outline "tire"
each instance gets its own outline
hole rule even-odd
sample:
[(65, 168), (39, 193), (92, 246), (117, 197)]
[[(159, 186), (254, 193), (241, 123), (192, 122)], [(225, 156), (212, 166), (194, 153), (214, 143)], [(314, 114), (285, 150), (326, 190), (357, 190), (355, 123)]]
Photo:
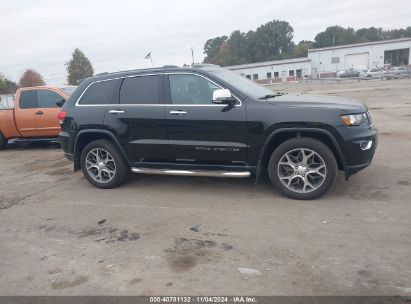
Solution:
[(272, 154), (269, 161), (268, 168), (269, 177), (274, 187), (284, 195), (292, 199), (305, 200), (315, 199), (323, 195), (332, 188), (336, 180), (338, 169), (336, 159), (332, 151), (323, 143), (315, 139), (306, 137), (290, 139), (278, 146)]
[(4, 138), (3, 134), (0, 131), (0, 150), (1, 150), (5, 148), (6, 148), (7, 144), (8, 141)]
[(124, 183), (128, 175), (129, 168), (125, 161), (119, 152), (117, 147), (110, 141), (106, 140), (97, 140), (86, 145), (81, 154), (80, 161), (82, 170), (85, 177), (90, 183), (96, 187), (106, 189), (114, 188)]

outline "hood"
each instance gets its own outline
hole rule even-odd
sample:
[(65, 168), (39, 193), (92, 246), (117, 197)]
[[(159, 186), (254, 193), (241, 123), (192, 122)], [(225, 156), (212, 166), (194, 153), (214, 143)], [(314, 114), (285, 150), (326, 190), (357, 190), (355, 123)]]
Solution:
[(359, 113), (367, 111), (367, 107), (361, 102), (353, 100), (346, 98), (330, 96), (312, 95), (304, 93), (300, 93), (298, 94), (288, 94), (281, 96), (276, 97), (268, 100), (268, 104), (269, 103), (273, 105), (289, 107), (316, 108), (328, 108), (339, 109), (347, 112), (348, 113)]

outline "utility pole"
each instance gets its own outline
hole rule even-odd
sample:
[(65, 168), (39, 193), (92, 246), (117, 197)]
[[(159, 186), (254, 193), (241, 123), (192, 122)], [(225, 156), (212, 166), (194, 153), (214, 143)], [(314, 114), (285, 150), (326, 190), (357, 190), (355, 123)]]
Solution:
[(195, 62), (194, 53), (195, 46), (194, 44), (190, 44), (185, 47), (189, 48), (191, 51), (192, 60), (192, 64), (193, 66)]

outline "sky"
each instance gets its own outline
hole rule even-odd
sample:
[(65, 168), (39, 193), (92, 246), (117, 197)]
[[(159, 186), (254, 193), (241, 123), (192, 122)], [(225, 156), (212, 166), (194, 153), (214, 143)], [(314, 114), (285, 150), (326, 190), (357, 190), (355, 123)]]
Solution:
[(151, 51), (154, 66), (190, 64), (192, 60), (189, 45), (194, 46), (195, 61), (200, 62), (204, 59), (203, 48), (204, 44), (208, 39), (223, 35), (228, 35), (235, 30), (247, 31), (254, 30), (262, 24), (275, 19), (288, 21), (294, 29), (294, 41), (307, 40), (314, 40), (315, 35), (329, 26), (338, 25), (357, 28), (374, 26), (386, 29), (403, 28), (411, 25), (411, 11), (410, 0), (312, 0), (308, 1), (300, 0), (163, 0), (146, 1), (119, 0), (115, 1), (103, 0), (66, 0), (14, 0), (1, 2), (0, 27), (0, 72), (13, 81), (18, 81), (22, 73), (28, 68), (34, 68), (42, 74), (47, 84), (59, 86), (65, 84), (67, 75), (65, 63), (69, 60), (74, 49), (79, 47), (90, 60), (96, 73), (151, 67), (151, 61), (143, 58)]

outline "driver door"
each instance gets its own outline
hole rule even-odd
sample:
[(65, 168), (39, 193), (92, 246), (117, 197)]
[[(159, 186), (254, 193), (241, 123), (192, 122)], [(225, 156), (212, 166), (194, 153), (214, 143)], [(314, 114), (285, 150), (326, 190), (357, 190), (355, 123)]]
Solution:
[(43, 137), (58, 137), (60, 130), (60, 125), (57, 116), (60, 109), (57, 105), (56, 102), (64, 100), (64, 97), (54, 91), (47, 89), (38, 89), (37, 91), (38, 107), (35, 118), (38, 136)]

